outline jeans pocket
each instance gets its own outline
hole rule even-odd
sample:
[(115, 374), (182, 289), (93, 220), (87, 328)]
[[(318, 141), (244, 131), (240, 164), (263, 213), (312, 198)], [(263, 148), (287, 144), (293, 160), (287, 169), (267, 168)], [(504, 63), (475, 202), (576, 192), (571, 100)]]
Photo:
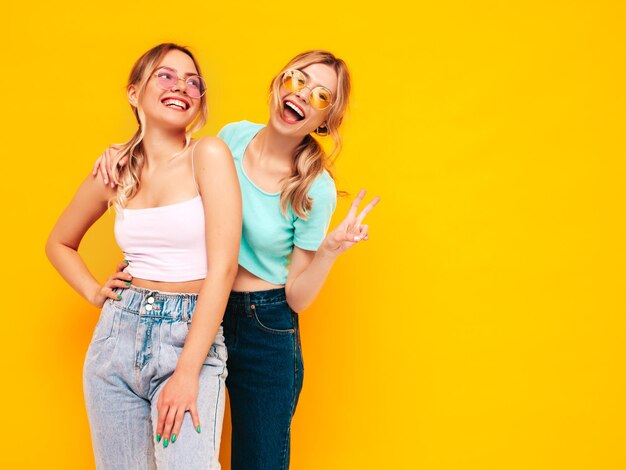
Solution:
[(282, 335), (295, 334), (294, 320), (292, 311), (284, 301), (276, 304), (266, 304), (251, 306), (251, 309), (255, 323), (260, 329), (268, 333)]
[(114, 329), (117, 317), (119, 317), (119, 310), (113, 303), (113, 301), (107, 301), (102, 309), (92, 337), (92, 343), (108, 340), (114, 333)]
[(187, 336), (189, 332), (191, 321), (180, 321), (176, 320), (169, 322), (170, 333), (169, 338), (170, 345), (176, 349), (182, 349), (185, 343)]

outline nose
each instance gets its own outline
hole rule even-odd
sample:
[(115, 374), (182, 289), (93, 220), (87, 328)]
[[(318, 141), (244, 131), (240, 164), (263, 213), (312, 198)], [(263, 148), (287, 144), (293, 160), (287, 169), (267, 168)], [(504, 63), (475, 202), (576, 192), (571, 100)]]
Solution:
[[(171, 90), (174, 91), (179, 91), (186, 92), (186, 89), (187, 85), (186, 81), (180, 78), (178, 78), (176, 82), (172, 87)], [(183, 83), (182, 87), (178, 85), (181, 83), (179, 82), (183, 82)]]
[[(304, 101), (308, 103), (311, 92), (311, 90), (307, 85), (297, 92), (296, 91), (296, 96), (297, 96)], [(305, 92), (306, 90), (306, 94), (305, 96)]]

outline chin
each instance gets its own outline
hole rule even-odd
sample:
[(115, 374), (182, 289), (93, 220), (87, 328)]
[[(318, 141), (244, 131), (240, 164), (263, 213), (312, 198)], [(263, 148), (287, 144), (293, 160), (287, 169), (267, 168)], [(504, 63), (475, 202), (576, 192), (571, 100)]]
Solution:
[(178, 130), (183, 132), (192, 124), (193, 120), (185, 119), (167, 119), (162, 121), (161, 122), (162, 126), (172, 130)]

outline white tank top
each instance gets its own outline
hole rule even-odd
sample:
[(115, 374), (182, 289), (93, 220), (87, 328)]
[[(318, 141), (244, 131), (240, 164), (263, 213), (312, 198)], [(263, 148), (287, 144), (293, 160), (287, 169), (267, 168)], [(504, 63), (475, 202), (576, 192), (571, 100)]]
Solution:
[[(114, 227), (115, 238), (129, 264), (125, 271), (138, 278), (155, 281), (170, 282), (182, 282), (203, 279), (207, 276), (207, 264), (204, 211), (201, 195), (179, 203), (158, 207), (138, 209), (123, 209), (117, 211)], [(192, 173), (193, 171), (193, 156), (195, 145), (192, 151)]]

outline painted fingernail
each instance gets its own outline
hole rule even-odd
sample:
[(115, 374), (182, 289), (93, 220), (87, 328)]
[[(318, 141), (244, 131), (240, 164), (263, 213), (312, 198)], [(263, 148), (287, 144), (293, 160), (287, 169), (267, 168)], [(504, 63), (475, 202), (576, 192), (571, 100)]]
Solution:
[(118, 300), (121, 300), (122, 299), (122, 295), (120, 293), (117, 297)]
[(172, 434), (171, 438), (171, 442), (174, 443), (176, 440), (176, 434)]
[(125, 286), (130, 286), (131, 284), (132, 283), (127, 281), (125, 284), (127, 285)]
[(160, 442), (161, 438), (161, 436), (162, 435), (158, 434), (156, 436), (156, 441), (157, 443)]
[(198, 425), (196, 429), (197, 433), (200, 433), (201, 431), (200, 425)]
[(124, 262), (125, 264), (129, 264), (129, 261), (125, 259)]
[(164, 439), (163, 441), (163, 445), (165, 449), (168, 445), (168, 439)]

